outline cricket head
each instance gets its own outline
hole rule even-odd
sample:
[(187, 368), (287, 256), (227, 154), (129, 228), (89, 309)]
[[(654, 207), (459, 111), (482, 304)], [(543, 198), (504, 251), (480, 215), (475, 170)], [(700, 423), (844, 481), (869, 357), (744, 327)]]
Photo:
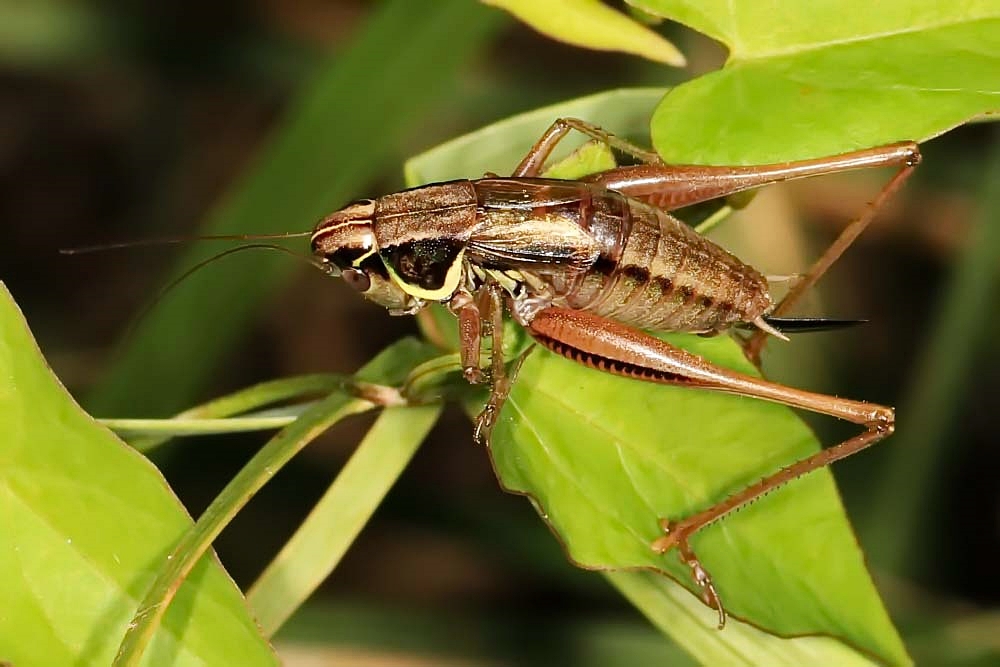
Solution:
[(311, 250), (335, 275), (339, 275), (347, 284), (370, 300), (394, 312), (411, 312), (419, 306), (415, 299), (390, 278), (389, 272), (380, 256), (373, 228), (377, 202), (370, 200), (360, 200), (332, 213), (317, 224), (311, 238)]

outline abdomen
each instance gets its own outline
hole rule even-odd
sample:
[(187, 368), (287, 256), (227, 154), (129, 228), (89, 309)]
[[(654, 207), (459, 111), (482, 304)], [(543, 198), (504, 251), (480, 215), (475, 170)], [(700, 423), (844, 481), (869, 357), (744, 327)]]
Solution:
[(696, 233), (684, 223), (664, 212), (611, 191), (606, 191), (602, 196), (594, 196), (591, 213), (582, 224), (601, 245), (600, 255), (581, 276), (563, 287), (562, 303), (568, 307), (587, 311), (644, 329), (703, 333), (725, 329), (737, 323), (753, 321), (773, 305), (766, 280), (760, 273), (720, 247)]

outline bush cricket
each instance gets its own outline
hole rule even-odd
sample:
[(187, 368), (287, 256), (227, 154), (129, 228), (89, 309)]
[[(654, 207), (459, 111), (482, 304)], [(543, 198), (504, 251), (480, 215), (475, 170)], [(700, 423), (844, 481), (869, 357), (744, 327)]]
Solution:
[[(656, 155), (582, 120), (557, 119), (527, 153), (509, 178), (488, 173), (484, 178), (430, 184), (375, 199), (359, 200), (323, 218), (311, 232), (264, 235), (225, 235), (130, 242), (63, 250), (69, 254), (112, 248), (201, 240), (241, 240), (311, 236), (312, 259), (306, 260), (396, 315), (412, 315), (434, 302), (445, 304), (458, 319), (462, 373), (471, 384), (490, 383), (490, 397), (475, 422), (475, 440), (486, 444), (528, 348), (507, 371), (501, 338), (505, 310), (544, 348), (591, 368), (644, 381), (718, 391), (766, 400), (848, 421), (863, 427), (862, 433), (793, 463), (691, 516), (659, 519), (662, 535), (650, 538), (651, 549), (664, 554), (673, 548), (689, 570), (705, 604), (718, 612), (718, 628), (724, 627), (727, 613), (710, 577), (688, 542), (695, 532), (789, 481), (851, 455), (889, 436), (894, 431), (894, 411), (890, 407), (797, 389), (721, 367), (648, 334), (646, 330), (713, 335), (739, 328), (753, 331), (740, 345), (756, 366), (769, 335), (788, 340), (783, 332), (821, 330), (854, 322), (782, 316), (821, 277), (866, 228), (886, 201), (901, 187), (921, 160), (918, 144), (906, 141), (821, 158), (755, 166), (667, 165)], [(897, 167), (893, 177), (776, 304), (763, 275), (670, 214), (673, 210), (783, 181), (873, 167)], [(573, 129), (635, 159), (638, 164), (597, 172), (578, 181), (540, 177), (554, 147)], [(245, 249), (269, 249), (307, 259), (283, 246), (254, 243), (232, 248), (204, 260), (169, 284), (158, 298), (209, 262)], [(482, 337), (493, 337), (488, 369), (481, 368)]]
[[(660, 518), (663, 535), (650, 537), (651, 548), (663, 554), (675, 548), (700, 590), (703, 602), (718, 612), (720, 629), (727, 615), (710, 577), (688, 543), (693, 533), (784, 483), (860, 451), (893, 433), (894, 410), (886, 406), (804, 391), (726, 369), (651, 336), (643, 330), (686, 332), (711, 336), (737, 327), (754, 331), (742, 344), (747, 355), (755, 364), (768, 337), (838, 323), (782, 317), (852, 243), (921, 161), (916, 142), (900, 142), (824, 158), (755, 166), (666, 165), (658, 156), (577, 119), (559, 119), (546, 131), (507, 179), (490, 174), (480, 179), (438, 183), (351, 204), (321, 220), (311, 235), (312, 252), (328, 271), (394, 315), (414, 314), (433, 301), (444, 304), (458, 317), (462, 373), (471, 383), (491, 383), (490, 398), (476, 421), (475, 439), (486, 443), (524, 355), (507, 372), (500, 340), (493, 340), (489, 369), (480, 366), (482, 336), (501, 337), (505, 309), (545, 349), (592, 368), (645, 381), (726, 392), (775, 402), (849, 421), (864, 428), (862, 433), (783, 468), (704, 510), (683, 518)], [(871, 167), (897, 167), (897, 171), (860, 215), (851, 222), (779, 303), (773, 302), (766, 277), (669, 214), (675, 209), (787, 180)], [(637, 164), (610, 169), (573, 182), (540, 177), (552, 150), (573, 129), (637, 160)]]

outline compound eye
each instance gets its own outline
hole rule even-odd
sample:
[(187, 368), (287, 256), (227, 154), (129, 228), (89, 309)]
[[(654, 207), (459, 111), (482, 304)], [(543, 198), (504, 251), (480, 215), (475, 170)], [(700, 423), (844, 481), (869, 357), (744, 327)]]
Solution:
[(357, 291), (361, 292), (365, 292), (369, 290), (371, 286), (371, 280), (365, 272), (351, 268), (343, 269), (341, 276), (347, 283), (351, 287)]

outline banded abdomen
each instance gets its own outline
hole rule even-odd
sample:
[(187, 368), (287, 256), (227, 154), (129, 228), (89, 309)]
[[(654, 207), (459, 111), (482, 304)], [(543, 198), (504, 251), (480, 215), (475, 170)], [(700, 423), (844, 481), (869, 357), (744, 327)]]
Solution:
[(773, 305), (766, 280), (761, 274), (666, 212), (609, 190), (593, 198), (593, 212), (584, 223), (594, 238), (601, 241), (600, 255), (561, 300), (566, 306), (587, 311), (641, 328), (667, 331), (708, 332), (723, 330), (737, 323), (754, 321)]

